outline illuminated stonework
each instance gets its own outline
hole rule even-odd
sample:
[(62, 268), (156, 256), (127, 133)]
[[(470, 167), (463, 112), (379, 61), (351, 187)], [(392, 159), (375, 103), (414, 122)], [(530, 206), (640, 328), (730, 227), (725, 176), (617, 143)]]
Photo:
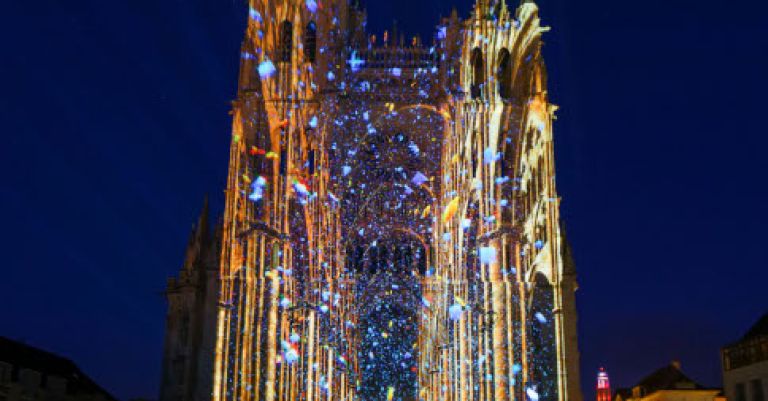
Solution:
[(347, 0), (251, 0), (247, 33), (243, 44), (238, 97), (233, 106), (233, 127), (221, 260), (221, 284), (213, 391), (214, 401), (414, 400), (437, 401), (522, 400), (580, 400), (574, 307), (575, 275), (560, 225), (558, 196), (555, 190), (552, 122), (556, 107), (548, 103), (539, 22), (537, 5), (525, 0), (513, 16), (505, 5), (478, 1), (470, 18), (461, 22), (455, 13), (440, 24), (432, 47), (413, 39), (407, 48), (395, 30), (378, 42), (364, 32), (365, 13), (347, 5)]

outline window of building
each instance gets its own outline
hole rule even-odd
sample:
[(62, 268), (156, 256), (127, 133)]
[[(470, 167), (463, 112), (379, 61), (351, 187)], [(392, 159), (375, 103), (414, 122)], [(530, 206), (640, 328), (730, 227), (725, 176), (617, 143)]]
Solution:
[(47, 376), (46, 381), (46, 388), (52, 393), (58, 395), (62, 395), (66, 393), (67, 382), (64, 378), (57, 376)]
[(283, 21), (281, 25), (280, 34), (279, 51), (279, 55), (278, 60), (282, 62), (291, 62), (292, 44), (292, 24), (288, 21)]
[(0, 383), (6, 383), (11, 381), (11, 378), (13, 366), (11, 364), (4, 362), (0, 362)]
[(765, 401), (765, 398), (761, 379), (755, 379), (750, 382), (752, 401)]
[[(472, 175), (476, 174), (477, 169), (478, 165), (478, 157), (474, 142), (473, 141), (470, 148), (471, 154), (471, 166), (472, 172), (471, 170)], [(478, 135), (477, 130), (473, 131), (473, 138), (476, 138)]]
[(311, 149), (308, 152), (308, 162), (307, 160), (308, 168), (308, 172), (310, 176), (314, 175), (315, 171), (315, 151)]
[(475, 48), (471, 54), (472, 82), (470, 90), (472, 99), (476, 99), (480, 98), (483, 84), (485, 83), (484, 64), (482, 52), (479, 48)]
[(499, 55), (499, 62), (497, 72), (498, 92), (500, 97), (505, 100), (509, 100), (512, 95), (512, 76), (511, 78), (512, 70), (512, 66), (510, 54), (507, 49), (502, 49)]
[(287, 151), (284, 149), (280, 151), (279, 170), (280, 175), (285, 176), (287, 175), (288, 158)]
[(743, 383), (737, 383), (735, 386), (735, 400), (733, 401), (747, 401), (746, 396), (746, 391), (745, 384)]
[(19, 376), (19, 380), (24, 387), (29, 389), (38, 388), (41, 386), (41, 378), (42, 378), (40, 373), (36, 371), (28, 369), (22, 369)]
[(304, 53), (305, 57), (310, 63), (314, 63), (316, 59), (317, 35), (316, 24), (312, 21), (307, 24), (305, 31)]

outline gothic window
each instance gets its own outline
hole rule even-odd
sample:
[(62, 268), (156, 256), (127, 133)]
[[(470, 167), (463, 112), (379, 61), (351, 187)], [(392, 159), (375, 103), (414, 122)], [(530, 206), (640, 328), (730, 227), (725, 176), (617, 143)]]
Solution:
[(311, 63), (315, 63), (316, 57), (317, 37), (316, 24), (312, 21), (307, 24), (305, 31), (304, 53), (306, 60)]
[(539, 193), (542, 194), (542, 193), (546, 194), (547, 182), (544, 166), (544, 159), (545, 158), (541, 157), (539, 158), (538, 173), (541, 177), (540, 184)]
[(478, 135), (477, 131), (473, 131), (473, 141), (472, 145), (470, 149), (471, 153), (471, 166), (473, 177), (476, 172), (478, 163), (477, 150), (475, 149), (474, 142), (476, 139)]
[[(358, 245), (355, 246), (351, 244), (347, 248), (347, 263), (346, 268), (351, 271), (363, 272), (363, 268), (365, 252), (365, 247)], [(370, 257), (370, 253), (368, 256)]]
[(284, 148), (280, 151), (279, 170), (280, 175), (285, 176), (287, 175), (288, 160), (287, 159), (288, 157), (287, 152)]
[(183, 346), (187, 346), (189, 336), (190, 320), (189, 315), (185, 312), (181, 320), (181, 325), (179, 335), (180, 344)]
[(479, 262), (480, 262), (478, 250), (478, 218), (480, 218), (478, 214), (479, 205), (473, 203), (468, 206), (466, 218), (471, 219), (471, 225), (465, 230), (464, 239), (465, 240), (464, 247), (467, 254), (466, 279), (471, 280), (478, 278), (479, 270)]
[(308, 173), (310, 176), (314, 175), (315, 169), (315, 151), (311, 148), (308, 152), (308, 162), (307, 160), (308, 168)]
[(415, 255), (417, 262), (417, 266), (418, 270), (421, 275), (424, 275), (427, 269), (427, 257), (426, 252), (422, 249), (424, 248), (419, 247), (416, 251), (416, 255)]
[(379, 270), (380, 266), (379, 248), (373, 245), (369, 250), (369, 256), (370, 260), (369, 267), (369, 273), (374, 274)]
[(511, 169), (511, 146), (508, 141), (504, 140), (503, 150), (498, 162), (499, 170), (499, 177), (508, 177), (512, 174)]
[(475, 48), (471, 54), (472, 79), (471, 92), (471, 96), (474, 100), (480, 98), (482, 86), (485, 82), (484, 69), (484, 64), (482, 52), (479, 48)]
[(382, 246), (377, 248), (379, 249), (378, 256), (378, 270), (385, 270), (388, 268), (389, 256), (389, 250), (386, 246)]
[(498, 92), (500, 97), (505, 100), (509, 100), (512, 96), (511, 71), (511, 59), (509, 51), (506, 49), (502, 49), (499, 55), (499, 63), (497, 71)]
[(288, 21), (283, 21), (281, 25), (280, 34), (279, 51), (279, 55), (278, 60), (282, 62), (291, 62), (292, 44), (292, 24)]
[(413, 250), (409, 243), (408, 245), (407, 244), (404, 248), (404, 249), (402, 257), (402, 263), (405, 268), (409, 271), (413, 271)]

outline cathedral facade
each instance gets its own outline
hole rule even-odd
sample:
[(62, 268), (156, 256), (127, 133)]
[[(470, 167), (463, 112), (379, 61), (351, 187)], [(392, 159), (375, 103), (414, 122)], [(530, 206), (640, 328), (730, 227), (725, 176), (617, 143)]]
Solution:
[(526, 0), (513, 10), (502, 1), (478, 0), (469, 19), (461, 20), (456, 13), (441, 21), (430, 44), (405, 39), (394, 30), (378, 38), (365, 33), (365, 12), (345, 0), (250, 0), (248, 27), (242, 47), (238, 97), (233, 103), (233, 124), (226, 197), (216, 275), (215, 327), (210, 389), (214, 401), (292, 401), (379, 400), (467, 401), (514, 400), (581, 401), (576, 336), (575, 271), (559, 216), (560, 198), (556, 192), (552, 127), (556, 107), (548, 101), (540, 20), (536, 4)]

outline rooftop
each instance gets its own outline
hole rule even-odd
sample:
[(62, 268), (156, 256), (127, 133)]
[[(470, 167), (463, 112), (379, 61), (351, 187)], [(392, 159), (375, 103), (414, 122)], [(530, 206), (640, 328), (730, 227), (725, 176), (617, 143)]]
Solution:
[(672, 361), (671, 363), (658, 369), (641, 380), (631, 388), (620, 388), (615, 391), (616, 396), (620, 396), (625, 400), (632, 397), (632, 389), (636, 387), (641, 387), (643, 396), (659, 391), (666, 390), (715, 390), (695, 382), (683, 373), (679, 361)]
[(768, 336), (768, 311), (752, 326), (742, 338), (741, 341), (749, 340), (763, 336)]
[(102, 394), (106, 400), (117, 401), (114, 397), (81, 371), (75, 363), (68, 359), (32, 346), (0, 336), (0, 361), (8, 363), (14, 366), (14, 372), (13, 377), (17, 377), (19, 369), (24, 368), (36, 371), (45, 376), (57, 376), (67, 380), (67, 392), (71, 394)]

